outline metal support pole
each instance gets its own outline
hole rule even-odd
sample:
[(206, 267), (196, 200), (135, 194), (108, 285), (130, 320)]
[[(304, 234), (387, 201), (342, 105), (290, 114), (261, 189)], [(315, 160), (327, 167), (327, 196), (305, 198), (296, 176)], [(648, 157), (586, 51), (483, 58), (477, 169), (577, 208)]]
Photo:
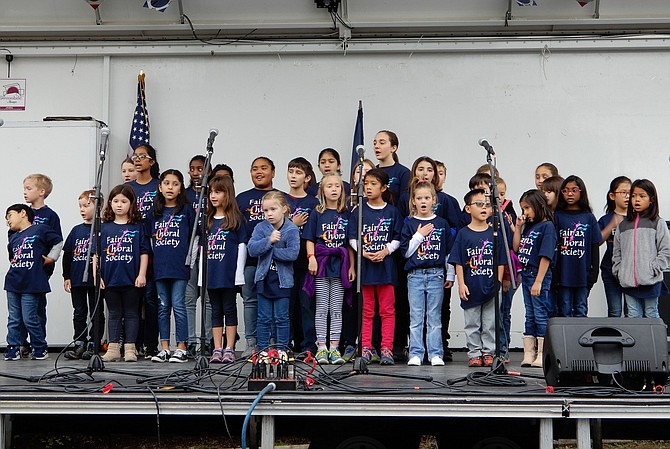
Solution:
[(261, 418), (261, 449), (274, 449), (275, 431), (275, 417), (270, 415), (266, 415)]
[(539, 449), (553, 449), (553, 420), (550, 418), (544, 418), (540, 420), (539, 437)]
[(577, 420), (577, 445), (578, 449), (591, 449), (590, 421), (588, 418), (581, 418)]

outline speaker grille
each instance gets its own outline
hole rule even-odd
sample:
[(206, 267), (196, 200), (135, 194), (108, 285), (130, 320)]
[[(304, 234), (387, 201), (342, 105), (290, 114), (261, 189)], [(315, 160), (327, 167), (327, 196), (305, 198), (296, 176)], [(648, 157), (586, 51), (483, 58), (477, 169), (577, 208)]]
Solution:
[(572, 360), (572, 372), (592, 372), (596, 371), (596, 366), (594, 360)]
[(648, 360), (624, 360), (624, 371), (627, 372), (637, 373), (644, 372), (651, 372), (650, 364)]

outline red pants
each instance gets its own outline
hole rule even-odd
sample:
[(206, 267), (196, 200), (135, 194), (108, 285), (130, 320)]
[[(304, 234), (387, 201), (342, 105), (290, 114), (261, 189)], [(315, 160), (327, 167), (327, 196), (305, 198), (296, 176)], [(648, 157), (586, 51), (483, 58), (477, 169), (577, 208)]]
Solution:
[(393, 344), (395, 321), (395, 307), (394, 286), (390, 285), (371, 285), (362, 287), (363, 303), (362, 342), (363, 347), (371, 347), (373, 321), (375, 306), (375, 294), (379, 305), (379, 313), (381, 320), (381, 346), (386, 348), (393, 349)]

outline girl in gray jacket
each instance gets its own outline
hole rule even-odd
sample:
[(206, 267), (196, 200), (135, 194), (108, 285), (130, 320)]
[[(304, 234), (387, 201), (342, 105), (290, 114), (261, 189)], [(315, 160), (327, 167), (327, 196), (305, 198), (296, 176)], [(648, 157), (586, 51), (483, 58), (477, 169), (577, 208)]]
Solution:
[(618, 278), (623, 290), (629, 317), (659, 317), (658, 304), (664, 272), (670, 265), (670, 234), (665, 222), (659, 215), (658, 198), (656, 189), (653, 183), (646, 179), (639, 179), (633, 182), (626, 217), (617, 227), (614, 239), (612, 261), (612, 273)]

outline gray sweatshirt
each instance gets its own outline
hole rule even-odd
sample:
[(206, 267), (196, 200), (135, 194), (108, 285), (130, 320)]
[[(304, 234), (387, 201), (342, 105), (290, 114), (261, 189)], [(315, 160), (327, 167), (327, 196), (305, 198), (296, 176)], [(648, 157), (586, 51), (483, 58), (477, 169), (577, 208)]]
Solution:
[(612, 272), (619, 280), (622, 287), (626, 288), (637, 287), (643, 285), (653, 285), (663, 280), (663, 271), (670, 267), (670, 234), (664, 220), (659, 217), (654, 220), (642, 218), (638, 214), (635, 220), (624, 219), (617, 227), (614, 239), (612, 262)]

